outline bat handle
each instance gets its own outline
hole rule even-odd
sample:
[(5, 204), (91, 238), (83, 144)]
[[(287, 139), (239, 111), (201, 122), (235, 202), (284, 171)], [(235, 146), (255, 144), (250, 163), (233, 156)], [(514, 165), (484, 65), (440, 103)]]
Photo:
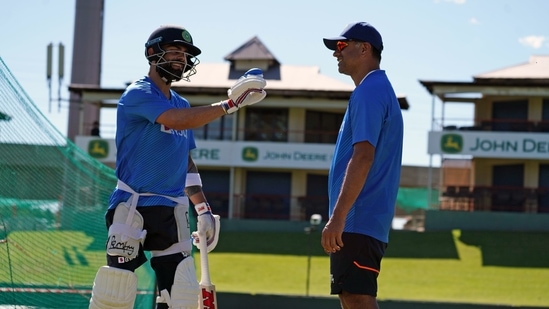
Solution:
[(209, 269), (208, 253), (207, 246), (207, 239), (206, 234), (200, 233), (198, 234), (199, 240), (200, 257), (201, 273), (201, 279), (200, 284), (211, 285), (211, 283)]

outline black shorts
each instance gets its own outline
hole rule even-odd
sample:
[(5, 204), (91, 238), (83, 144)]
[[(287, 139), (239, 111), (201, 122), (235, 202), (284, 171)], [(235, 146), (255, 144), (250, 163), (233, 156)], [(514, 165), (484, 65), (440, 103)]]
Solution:
[[(174, 207), (166, 206), (149, 206), (145, 207), (137, 207), (136, 210), (142, 215), (144, 222), (144, 229), (148, 231), (143, 245), (140, 245), (139, 251), (137, 257), (129, 261), (122, 257), (113, 256), (107, 255), (107, 265), (132, 271), (136, 269), (148, 260), (143, 251), (160, 250), (164, 250), (168, 248), (173, 244), (178, 242), (178, 232), (177, 225), (174, 214)], [(112, 223), (114, 213), (114, 209), (109, 209), (105, 216), (107, 227), (108, 229)]]
[(342, 238), (344, 245), (341, 250), (331, 254), (330, 259), (331, 285), (331, 294), (340, 294), (344, 291), (354, 294), (362, 294), (377, 297), (377, 278), (380, 272), (381, 260), (384, 254), (387, 244), (369, 236), (355, 233), (343, 233)]

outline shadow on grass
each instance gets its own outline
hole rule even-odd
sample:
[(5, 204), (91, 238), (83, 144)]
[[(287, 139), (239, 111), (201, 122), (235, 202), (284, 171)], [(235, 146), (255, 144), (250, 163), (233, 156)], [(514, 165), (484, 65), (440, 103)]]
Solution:
[[(340, 307), (339, 301), (335, 296), (331, 297), (306, 297), (294, 296), (274, 295), (254, 294), (256, 295), (233, 293), (226, 293), (218, 292), (218, 301), (225, 309), (240, 308), (256, 308), (269, 309), (290, 308), (313, 309), (331, 309)], [(389, 309), (501, 309), (505, 308), (522, 309), (536, 309), (533, 307), (522, 307), (494, 305), (461, 304), (457, 303), (439, 303), (429, 302), (378, 300), (380, 308)]]
[[(287, 255), (299, 255), (326, 256), (320, 244), (321, 235), (320, 231), (316, 231), (311, 234), (288, 232), (224, 232), (220, 234), (220, 239), (215, 251), (220, 252), (245, 253), (253, 253)], [(420, 233), (404, 231), (392, 231), (390, 237), (390, 243), (386, 252), (386, 257), (401, 258), (431, 258), (458, 259), (458, 255), (451, 232), (440, 232)]]
[(457, 251), (451, 231), (447, 231), (427, 232), (421, 233), (409, 231), (394, 230), (390, 232), (389, 245), (386, 251), (385, 257), (398, 258), (416, 258), (451, 259), (459, 259), (459, 255)]
[(468, 245), (479, 247), (482, 254), (482, 262), (484, 266), (524, 267), (549, 268), (549, 233), (523, 232), (484, 232), (462, 231), (459, 240)]
[(215, 249), (215, 252), (248, 253), (288, 255), (299, 255), (308, 256), (310, 252), (311, 256), (327, 256), (322, 249), (320, 242), (321, 235), (319, 231), (315, 231), (308, 235), (304, 233), (286, 232), (251, 232), (226, 232), (220, 233), (220, 239)]

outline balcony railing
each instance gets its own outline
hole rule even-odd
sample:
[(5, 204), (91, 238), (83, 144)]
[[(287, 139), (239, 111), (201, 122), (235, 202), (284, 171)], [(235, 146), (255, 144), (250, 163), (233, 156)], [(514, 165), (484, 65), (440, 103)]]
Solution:
[[(296, 130), (274, 129), (267, 129), (247, 128), (237, 130), (236, 135), (236, 140), (243, 141), (261, 141), (284, 142), (295, 140), (303, 140), (304, 143), (324, 143), (335, 144), (339, 129), (339, 128), (332, 130)], [(195, 131), (195, 138), (201, 140), (231, 140), (233, 135), (232, 129), (225, 129), (222, 131), (205, 128), (201, 128), (196, 130)]]
[[(448, 186), (443, 188), (439, 201), (439, 210), (448, 211), (481, 211), (498, 212), (549, 213), (549, 187), (537, 188), (494, 186)], [(327, 196), (294, 196), (270, 194), (235, 194), (232, 199), (234, 204), (232, 217), (238, 219), (298, 220), (299, 221), (308, 220), (312, 214), (320, 214), (325, 217), (328, 213), (328, 201)], [(205, 193), (214, 212), (225, 218), (229, 217), (229, 193)]]
[(476, 186), (472, 187), (466, 186), (447, 186), (444, 189), (440, 199), (440, 210), (446, 210), (469, 211), (494, 211), (515, 212), (538, 213), (549, 213), (549, 187), (539, 188), (510, 187), (500, 186)]
[[(312, 214), (319, 214), (326, 216), (328, 212), (328, 201), (327, 196), (294, 196), (270, 194), (235, 194), (233, 197), (233, 210), (232, 217), (236, 219), (257, 219), (280, 220), (308, 220)], [(206, 192), (207, 199), (214, 213), (219, 215), (223, 218), (229, 217), (229, 193), (224, 193)]]

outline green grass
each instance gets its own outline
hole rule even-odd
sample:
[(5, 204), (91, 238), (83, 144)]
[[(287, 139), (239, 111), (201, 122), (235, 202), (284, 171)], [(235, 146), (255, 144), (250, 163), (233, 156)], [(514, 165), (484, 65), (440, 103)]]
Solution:
[[(520, 248), (508, 253), (505, 247), (497, 247), (488, 249), (464, 243), (459, 236), (460, 232), (454, 232), (456, 249), (458, 253), (459, 259), (423, 259), (387, 258), (383, 266), (384, 270), (380, 278), (380, 298), (415, 300), (429, 300), (434, 301), (533, 306), (549, 306), (549, 266), (539, 267), (538, 255), (530, 254), (532, 248), (527, 246), (526, 250), (521, 252)], [(496, 255), (498, 250), (502, 265), (517, 260), (518, 255), (524, 257), (520, 264), (509, 266), (492, 265), (485, 262), (485, 255)], [(491, 235), (495, 239), (508, 237), (512, 234), (503, 233)], [(547, 249), (545, 249), (545, 265), (548, 261)], [(542, 235), (548, 241), (548, 235)]]
[[(379, 300), (407, 300), (524, 306), (549, 307), (549, 233), (505, 232), (431, 232), (419, 233), (393, 230), (379, 279)], [(211, 278), (218, 291), (244, 293), (306, 295), (308, 257), (311, 256), (309, 294), (313, 296), (329, 296), (329, 259), (320, 246), (320, 232), (310, 235), (296, 233), (222, 232), (217, 248), (210, 255)], [(98, 267), (104, 265), (104, 252), (92, 244), (98, 241), (81, 232), (66, 231), (62, 232), (13, 232), (8, 235), (8, 243), (0, 243), (0, 286), (42, 285), (60, 287), (90, 287)], [(137, 271), (140, 288), (150, 288), (153, 278), (147, 265)], [(199, 267), (199, 256), (195, 254), (195, 264)]]
[[(64, 288), (90, 287), (93, 282), (97, 269), (105, 264), (105, 251), (86, 251), (94, 240), (82, 232), (74, 231), (17, 231), (9, 234), (7, 243), (0, 243), (0, 286), (46, 286)], [(136, 272), (141, 279), (139, 283), (139, 289), (147, 289), (154, 286), (153, 275), (149, 268), (143, 267)]]
[[(382, 269), (379, 279), (379, 300), (408, 300), (524, 306), (549, 306), (549, 233), (483, 232), (432, 232), (420, 233), (396, 231), (391, 234), (391, 241), (382, 265)], [(285, 233), (234, 233), (222, 233), (218, 247), (210, 255), (212, 280), (219, 291), (267, 294), (283, 294), (306, 295), (307, 255), (312, 252), (309, 295), (327, 296), (329, 292), (329, 258), (321, 251), (318, 232), (309, 239), (307, 235)]]

